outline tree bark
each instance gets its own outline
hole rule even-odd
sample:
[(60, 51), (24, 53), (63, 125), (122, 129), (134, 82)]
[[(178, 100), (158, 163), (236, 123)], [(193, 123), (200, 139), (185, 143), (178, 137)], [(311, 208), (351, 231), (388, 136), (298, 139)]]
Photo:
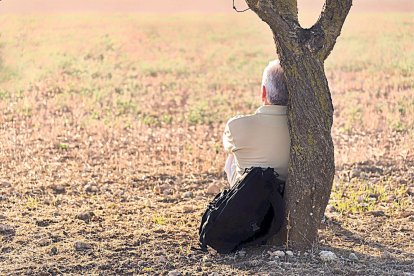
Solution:
[(286, 206), (285, 223), (280, 232), (272, 240), (272, 244), (283, 244), (290, 247), (301, 249), (309, 248), (317, 242), (318, 236), (318, 229), (330, 196), (335, 169), (333, 143), (331, 133), (333, 118), (333, 108), (330, 91), (324, 70), (324, 62), (332, 50), (339, 35), (346, 17), (352, 5), (352, 0), (326, 0), (324, 8), (318, 21), (309, 29), (303, 29), (298, 22), (297, 0), (246, 0), (248, 5), (272, 30), (277, 51), (284, 72), (289, 93), (288, 118), (291, 140), (291, 145), (288, 178), (285, 190), (285, 200)]

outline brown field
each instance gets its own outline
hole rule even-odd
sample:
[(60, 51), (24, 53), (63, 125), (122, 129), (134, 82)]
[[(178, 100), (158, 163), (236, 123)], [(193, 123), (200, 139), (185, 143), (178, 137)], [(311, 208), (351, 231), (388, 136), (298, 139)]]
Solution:
[[(221, 144), (221, 136), (226, 120), (237, 113), (252, 113), (259, 104), (260, 77), (263, 68), (275, 55), (270, 31), (252, 14), (234, 15), (144, 15), (140, 14), (100, 15), (73, 14), (69, 15), (1, 15), (0, 23), (0, 274), (66, 275), (91, 274), (113, 275), (128, 274), (198, 275), (413, 275), (414, 257), (414, 44), (413, 13), (365, 13), (361, 11), (350, 15), (336, 46), (325, 66), (335, 107), (333, 134), (337, 169), (332, 195), (320, 233), (320, 243), (312, 250), (276, 259), (267, 253), (276, 249), (265, 246), (226, 256), (196, 251), (198, 223), (203, 210), (213, 195), (206, 193), (210, 184), (226, 187), (222, 169), (225, 158)], [(325, 264), (319, 257), (318, 250), (331, 250), (337, 254), (338, 261)], [(350, 259), (349, 253), (355, 253), (359, 260)]]

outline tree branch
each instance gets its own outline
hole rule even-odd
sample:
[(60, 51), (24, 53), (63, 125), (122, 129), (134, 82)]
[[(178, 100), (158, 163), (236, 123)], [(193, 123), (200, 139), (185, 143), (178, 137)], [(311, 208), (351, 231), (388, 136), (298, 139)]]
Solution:
[(298, 20), (298, 15), (297, 0), (245, 0), (250, 9), (254, 11), (262, 20), (268, 24), (275, 35), (276, 41), (285, 45), (294, 42), (291, 38), (301, 29)]
[(324, 61), (328, 57), (334, 46), (336, 42), (337, 37), (340, 35), (342, 27), (352, 5), (353, 0), (326, 0), (324, 6), (323, 10), (318, 20), (312, 28), (308, 30), (310, 39), (306, 45), (310, 50), (316, 51), (321, 60)]

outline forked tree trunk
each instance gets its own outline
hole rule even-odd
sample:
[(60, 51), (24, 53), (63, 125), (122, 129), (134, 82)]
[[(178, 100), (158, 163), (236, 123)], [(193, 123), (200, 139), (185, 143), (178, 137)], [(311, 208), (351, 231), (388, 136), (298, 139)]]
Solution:
[(289, 93), (288, 116), (291, 140), (291, 149), (287, 184), (285, 190), (286, 208), (285, 223), (279, 234), (274, 237), (272, 244), (282, 244), (301, 249), (309, 248), (317, 242), (319, 226), (329, 199), (335, 170), (334, 159), (334, 150), (331, 132), (333, 117), (333, 107), (330, 92), (324, 70), (324, 62), (333, 48), (343, 24), (352, 4), (352, 0), (326, 0), (324, 8), (319, 19), (311, 29), (302, 29), (298, 22), (297, 0), (246, 0), (249, 7), (264, 21), (269, 25), (273, 33), (278, 55), (284, 70)]

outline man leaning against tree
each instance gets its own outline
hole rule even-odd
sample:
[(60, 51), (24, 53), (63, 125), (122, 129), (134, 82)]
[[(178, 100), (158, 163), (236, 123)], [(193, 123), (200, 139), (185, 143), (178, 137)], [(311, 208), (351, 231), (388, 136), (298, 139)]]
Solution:
[(282, 69), (278, 60), (273, 60), (265, 69), (263, 74), (261, 91), (262, 105), (256, 110), (255, 114), (245, 116), (241, 115), (233, 117), (227, 122), (223, 136), (223, 143), (225, 151), (229, 154), (225, 166), (225, 171), (231, 187), (235, 185), (242, 177), (246, 169), (253, 167), (272, 168), (278, 173), (281, 180), (285, 181), (287, 176), (287, 172), (290, 150), (290, 140), (287, 116), (287, 111), (288, 93)]

